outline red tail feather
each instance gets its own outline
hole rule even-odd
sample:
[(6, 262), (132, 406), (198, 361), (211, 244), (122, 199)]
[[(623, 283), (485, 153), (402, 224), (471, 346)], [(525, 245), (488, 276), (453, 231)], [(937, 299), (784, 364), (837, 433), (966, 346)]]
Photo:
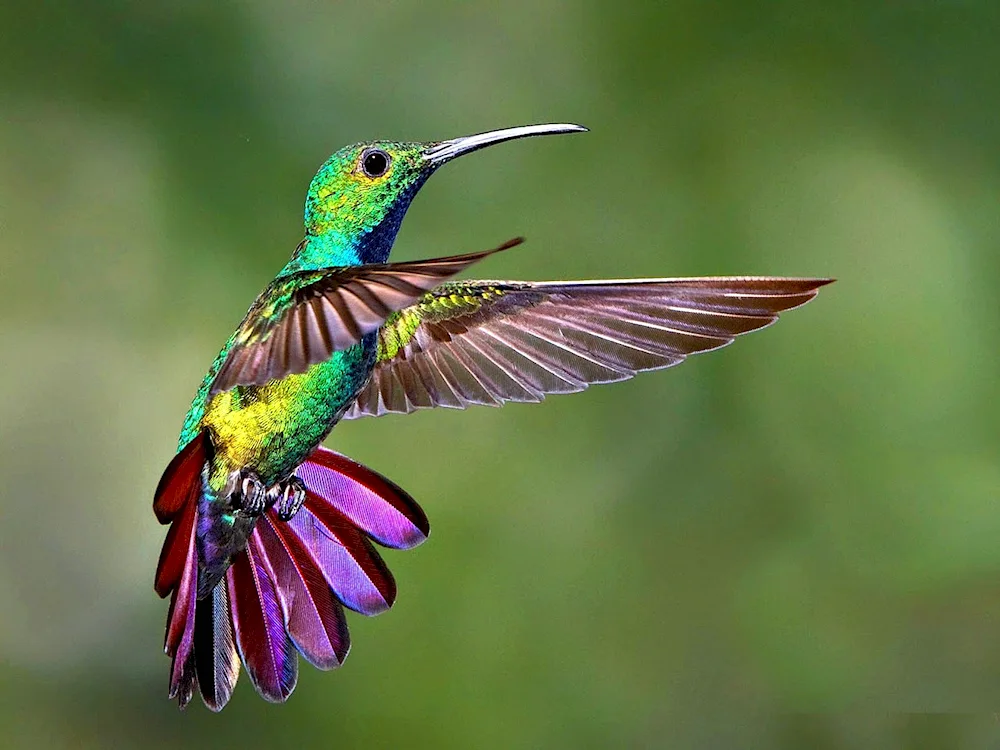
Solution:
[[(185, 560), (180, 578), (171, 600), (165, 640), (165, 652), (173, 658), (169, 696), (176, 697), (182, 708), (191, 699), (196, 681), (193, 646), (197, 585), (197, 556), (194, 534), (189, 532)], [(193, 524), (195, 514), (189, 514)]]
[(188, 502), (196, 501), (201, 488), (201, 472), (210, 452), (210, 440), (206, 432), (202, 432), (175, 455), (164, 472), (155, 491), (153, 507), (155, 515), (161, 524), (167, 524), (181, 511)]
[(180, 583), (188, 557), (191, 539), (194, 533), (197, 502), (192, 500), (182, 511), (181, 515), (175, 518), (169, 529), (163, 544), (156, 572), (154, 589), (161, 598), (168, 596)]
[(166, 597), (179, 585), (188, 560), (190, 543), (194, 533), (197, 505), (201, 492), (202, 470), (206, 460), (210, 443), (207, 433), (203, 432), (184, 447), (172, 460), (162, 475), (154, 497), (154, 512), (161, 523), (172, 523), (162, 547), (153, 587), (159, 596)]
[(284, 702), (294, 689), (297, 679), (297, 652), (287, 633), (275, 583), (256, 534), (244, 552), (239, 555), (227, 572), (226, 579), (228, 586), (234, 632), (239, 652), (252, 683), (262, 697), (271, 702)]

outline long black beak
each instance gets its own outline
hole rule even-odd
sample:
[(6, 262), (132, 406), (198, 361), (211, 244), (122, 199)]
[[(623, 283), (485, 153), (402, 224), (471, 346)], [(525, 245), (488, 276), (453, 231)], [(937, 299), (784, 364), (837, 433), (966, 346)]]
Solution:
[(423, 158), (433, 165), (438, 166), (459, 156), (502, 142), (532, 136), (570, 133), (577, 132), (586, 132), (587, 128), (574, 124), (538, 124), (497, 130), (444, 141), (432, 144), (423, 152)]

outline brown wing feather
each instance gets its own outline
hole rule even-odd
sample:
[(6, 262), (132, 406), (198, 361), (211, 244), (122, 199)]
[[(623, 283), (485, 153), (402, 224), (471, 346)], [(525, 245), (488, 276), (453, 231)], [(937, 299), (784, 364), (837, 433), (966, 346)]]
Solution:
[[(412, 304), (429, 291), (485, 257), (520, 244), (523, 240), (517, 237), (491, 250), (429, 260), (332, 268), (322, 272), (305, 272), (278, 280), (255, 302), (235, 336), (235, 342), (213, 381), (210, 393), (214, 394), (241, 385), (262, 385), (273, 379), (304, 372), (312, 365), (329, 359), (333, 352), (347, 349), (381, 326), (389, 315)], [(279, 307), (278, 313), (268, 308)]]
[(400, 413), (438, 406), (461, 409), (473, 404), (500, 405), (507, 401), (539, 402), (547, 394), (579, 391), (591, 384), (628, 379), (639, 371), (670, 367), (689, 355), (725, 346), (736, 337), (771, 324), (780, 313), (810, 301), (831, 279), (760, 277), (708, 277), (704, 278), (574, 282), (460, 282), (441, 286), (398, 314), (401, 320), (415, 316), (419, 323), (409, 328), (409, 339), (400, 342), (398, 330), (387, 324), (380, 332), (382, 356), (368, 385), (344, 418)]

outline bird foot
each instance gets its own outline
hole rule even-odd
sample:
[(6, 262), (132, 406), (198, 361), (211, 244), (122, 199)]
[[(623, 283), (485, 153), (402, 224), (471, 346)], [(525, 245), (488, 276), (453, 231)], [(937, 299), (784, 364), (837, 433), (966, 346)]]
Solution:
[(250, 517), (256, 517), (262, 514), (268, 505), (267, 491), (256, 473), (247, 469), (243, 469), (233, 473), (230, 477), (230, 482), (235, 485), (229, 499), (233, 508), (241, 511)]
[(277, 513), (280, 520), (285, 521), (291, 520), (303, 505), (306, 498), (305, 486), (299, 478), (293, 475), (288, 480), (276, 484), (268, 490), (268, 503), (276, 505)]

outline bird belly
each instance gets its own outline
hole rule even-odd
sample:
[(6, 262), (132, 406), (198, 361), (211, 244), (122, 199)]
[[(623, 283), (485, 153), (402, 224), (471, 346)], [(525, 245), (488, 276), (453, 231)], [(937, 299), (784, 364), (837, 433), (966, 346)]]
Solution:
[(262, 386), (241, 386), (214, 396), (207, 405), (202, 423), (211, 432), (215, 453), (209, 484), (217, 492), (222, 490), (230, 472), (239, 469), (252, 469), (267, 487), (287, 478), (302, 461), (319, 445), (366, 384), (374, 366), (376, 348), (374, 336), (369, 336), (358, 345), (334, 354), (329, 360), (312, 366), (306, 372), (272, 381)]

